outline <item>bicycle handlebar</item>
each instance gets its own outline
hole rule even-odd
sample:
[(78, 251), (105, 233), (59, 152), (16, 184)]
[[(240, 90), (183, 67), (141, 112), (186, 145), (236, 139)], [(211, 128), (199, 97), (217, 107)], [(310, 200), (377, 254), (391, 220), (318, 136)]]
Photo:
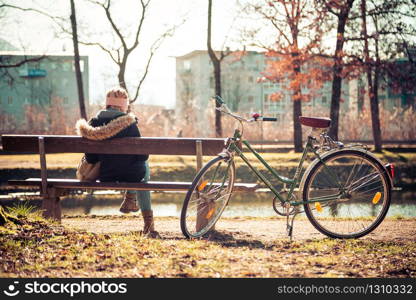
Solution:
[(217, 94), (214, 98), (219, 105), (224, 105), (225, 104), (224, 100), (219, 96)]
[(256, 113), (253, 114), (251, 119), (246, 119), (231, 112), (229, 108), (227, 106), (225, 102), (220, 96), (216, 95), (217, 96), (213, 97), (219, 106), (216, 109), (222, 112), (231, 116), (240, 121), (250, 122), (257, 121), (277, 121), (277, 118), (268, 117), (264, 117)]
[(264, 117), (263, 116), (262, 121), (277, 121), (277, 118), (268, 117)]

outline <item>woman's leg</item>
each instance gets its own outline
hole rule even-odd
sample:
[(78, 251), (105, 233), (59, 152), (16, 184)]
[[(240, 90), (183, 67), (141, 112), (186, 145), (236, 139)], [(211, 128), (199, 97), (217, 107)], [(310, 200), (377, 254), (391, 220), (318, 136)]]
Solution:
[[(141, 210), (144, 211), (150, 211), (151, 209), (151, 200), (150, 191), (146, 191), (138, 190), (137, 192), (139, 205)], [(150, 179), (150, 170), (147, 160), (145, 164), (146, 171), (145, 175), (142, 181), (145, 182), (149, 181)]]

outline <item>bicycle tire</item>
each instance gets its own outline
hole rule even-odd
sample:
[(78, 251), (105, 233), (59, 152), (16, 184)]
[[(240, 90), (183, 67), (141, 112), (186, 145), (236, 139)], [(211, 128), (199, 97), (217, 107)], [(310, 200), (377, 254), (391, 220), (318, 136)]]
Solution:
[[(332, 238), (357, 238), (367, 235), (380, 225), (387, 213), (391, 202), (391, 185), (385, 169), (378, 159), (363, 151), (352, 149), (334, 151), (325, 156), (310, 169), (304, 182), (302, 195), (304, 201), (311, 201), (315, 199), (319, 202), (304, 203), (304, 210), (309, 220), (318, 231)], [(336, 199), (324, 202), (324, 209), (318, 197), (336, 198)], [(360, 209), (361, 216), (356, 216), (353, 204)], [(330, 207), (325, 212), (326, 207)]]
[[(187, 193), (182, 207), (180, 224), (182, 232), (186, 238), (197, 238), (201, 237), (205, 234), (213, 227), (220, 217), (232, 195), (235, 179), (235, 165), (233, 159), (229, 159), (219, 156), (210, 161), (198, 172), (193, 181), (190, 188)], [(229, 177), (228, 181), (220, 177), (214, 178), (219, 170), (222, 164), (228, 174), (223, 175)], [(195, 205), (196, 212), (194, 212), (192, 205)], [(211, 178), (209, 182), (203, 178)], [(223, 184), (227, 181), (227, 186)], [(193, 199), (196, 194), (197, 199)], [(204, 217), (201, 215), (206, 212)], [(214, 174), (210, 173), (214, 170)], [(214, 189), (216, 185), (218, 189)], [(224, 189), (225, 193), (221, 193)], [(215, 167), (218, 169), (213, 169)]]

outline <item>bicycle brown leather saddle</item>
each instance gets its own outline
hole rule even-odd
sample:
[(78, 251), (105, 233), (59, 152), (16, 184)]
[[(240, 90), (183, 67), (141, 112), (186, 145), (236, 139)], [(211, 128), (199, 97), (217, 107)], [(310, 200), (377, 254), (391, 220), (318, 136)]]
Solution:
[(299, 120), (302, 125), (317, 128), (327, 128), (329, 127), (331, 123), (331, 119), (327, 118), (317, 117), (309, 117), (301, 116), (300, 115)]

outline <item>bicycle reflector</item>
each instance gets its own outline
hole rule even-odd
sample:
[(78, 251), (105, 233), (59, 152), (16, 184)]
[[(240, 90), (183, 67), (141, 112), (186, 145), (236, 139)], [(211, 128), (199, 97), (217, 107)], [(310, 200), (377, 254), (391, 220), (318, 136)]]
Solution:
[(198, 187), (198, 191), (202, 191), (204, 189), (208, 182), (208, 180), (204, 180), (203, 183), (202, 181)]
[(373, 198), (372, 201), (373, 204), (377, 204), (381, 198), (382, 195), (381, 192), (377, 192), (377, 194), (376, 192)]
[(318, 212), (322, 212), (322, 207), (320, 203), (321, 202), (315, 202), (315, 207)]
[(215, 207), (212, 207), (208, 212), (206, 215), (206, 219), (210, 219), (212, 216), (215, 210)]
[(394, 166), (395, 165), (388, 163), (390, 164), (386, 164), (385, 167), (387, 169), (388, 173), (392, 180), (394, 180), (395, 173)]

